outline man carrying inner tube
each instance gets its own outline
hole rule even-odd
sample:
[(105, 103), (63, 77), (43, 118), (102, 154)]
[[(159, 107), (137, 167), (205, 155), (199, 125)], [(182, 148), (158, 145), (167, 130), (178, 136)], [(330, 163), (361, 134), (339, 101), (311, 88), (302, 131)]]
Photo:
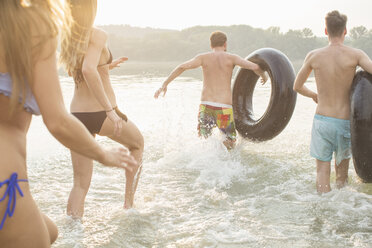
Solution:
[[(361, 66), (367, 72), (372, 73), (372, 62), (369, 58), (363, 51), (346, 46), (343, 43), (347, 32), (346, 27), (347, 17), (337, 11), (333, 11), (328, 13), (325, 19), (326, 25), (325, 33), (328, 37), (330, 45), (310, 52), (306, 57), (303, 65), (298, 74), (294, 84), (294, 90), (303, 95), (311, 98), (318, 104), (314, 118), (311, 137), (310, 151), (310, 155), (316, 159), (317, 171), (316, 187), (319, 193), (330, 192), (330, 162), (332, 159), (333, 152), (335, 152), (335, 160), (336, 184), (338, 188), (342, 187), (347, 183), (349, 162), (351, 155), (350, 128), (350, 90), (357, 66)], [(317, 88), (317, 93), (310, 90), (304, 84), (313, 69)]]
[(198, 125), (198, 133), (200, 137), (206, 138), (210, 136), (214, 127), (217, 127), (227, 136), (223, 144), (229, 149), (233, 148), (236, 140), (236, 133), (232, 107), (232, 97), (231, 82), (233, 70), (236, 65), (253, 71), (262, 78), (262, 83), (267, 82), (267, 76), (263, 70), (256, 64), (246, 60), (237, 55), (226, 52), (227, 44), (227, 36), (223, 32), (217, 31), (211, 34), (210, 39), (212, 51), (195, 56), (194, 58), (177, 66), (163, 83), (162, 87), (157, 90), (154, 96), (157, 99), (161, 93), (166, 94), (168, 84), (172, 82), (177, 77), (187, 70), (202, 67), (203, 75), (203, 88), (201, 96), (201, 102), (199, 110)]

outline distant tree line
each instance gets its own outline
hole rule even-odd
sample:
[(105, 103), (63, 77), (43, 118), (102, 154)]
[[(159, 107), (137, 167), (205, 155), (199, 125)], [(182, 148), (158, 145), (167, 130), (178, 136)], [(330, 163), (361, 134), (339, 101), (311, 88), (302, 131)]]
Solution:
[[(280, 27), (271, 27), (267, 29), (254, 28), (247, 25), (217, 26), (197, 26), (185, 29), (180, 31), (174, 30), (132, 27), (128, 25), (109, 25), (107, 26), (100, 26), (109, 33), (109, 45), (111, 50), (115, 56), (127, 56), (133, 61), (146, 61), (150, 62), (173, 61), (181, 61), (192, 58), (198, 53), (209, 51), (209, 37), (211, 32), (218, 30), (225, 32), (228, 37), (228, 51), (238, 54), (243, 57), (248, 55), (255, 50), (264, 47), (270, 47), (278, 49), (287, 55), (291, 61), (303, 61), (306, 55), (309, 51), (326, 45), (328, 41), (326, 37), (318, 37), (314, 35), (311, 29), (307, 28), (300, 30), (290, 30), (285, 33), (281, 32)], [(363, 26), (355, 27), (350, 30), (346, 40), (346, 44), (363, 50), (372, 58), (372, 31)]]

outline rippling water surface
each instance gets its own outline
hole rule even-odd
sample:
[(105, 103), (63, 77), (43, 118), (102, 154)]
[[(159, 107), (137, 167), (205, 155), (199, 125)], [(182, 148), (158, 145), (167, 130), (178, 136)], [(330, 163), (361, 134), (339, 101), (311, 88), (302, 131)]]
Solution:
[[(34, 118), (28, 137), (28, 168), (30, 183), (34, 197), (43, 212), (58, 224), (60, 235), (54, 247), (168, 247), (228, 247), (372, 247), (372, 185), (362, 184), (356, 175), (352, 163), (349, 170), (350, 184), (346, 187), (320, 196), (316, 193), (315, 184), (316, 167), (313, 159), (308, 155), (311, 125), (315, 107), (311, 99), (298, 96), (296, 109), (290, 123), (280, 135), (268, 142), (254, 143), (239, 138), (237, 148), (229, 153), (221, 144), (222, 136), (217, 132), (207, 140), (199, 140), (196, 130), (198, 105), (200, 101), (201, 82), (191, 78), (180, 78), (169, 86), (166, 98), (155, 101), (152, 95), (164, 79), (145, 76), (113, 76), (112, 80), (117, 94), (119, 107), (135, 122), (144, 135), (145, 143), (143, 170), (135, 201), (135, 209), (127, 211), (123, 210), (125, 176), (124, 172), (95, 164), (91, 187), (87, 197), (83, 222), (72, 221), (65, 212), (68, 195), (72, 185), (72, 169), (69, 151), (52, 138), (43, 125), (40, 117)], [(256, 87), (254, 103), (257, 113), (263, 113), (269, 99), (270, 89), (269, 85)], [(61, 81), (67, 108), (71, 100), (74, 84), (67, 78)], [(109, 146), (114, 143), (107, 138), (97, 137), (100, 143)], [(332, 168), (331, 181), (334, 187), (335, 176)], [(315, 88), (314, 84), (310, 81), (309, 86)]]

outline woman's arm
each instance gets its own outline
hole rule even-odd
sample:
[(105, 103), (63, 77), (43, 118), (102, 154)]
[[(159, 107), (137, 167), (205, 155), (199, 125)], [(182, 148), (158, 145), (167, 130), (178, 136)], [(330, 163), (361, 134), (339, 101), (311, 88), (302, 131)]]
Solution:
[(97, 67), (98, 66), (102, 51), (106, 45), (107, 38), (107, 34), (103, 31), (98, 29), (93, 29), (88, 48), (86, 53), (84, 59), (82, 67), (82, 72), (86, 81), (88, 86), (98, 101), (106, 112), (108, 118), (113, 122), (115, 127), (114, 131), (114, 135), (120, 135), (120, 131), (123, 125), (120, 117), (115, 113), (114, 108), (117, 106), (112, 106), (105, 92), (102, 82), (102, 80), (99, 74)]
[(129, 155), (127, 150), (123, 147), (109, 150), (102, 148), (93, 138), (84, 126), (74, 117), (68, 113), (65, 107), (59, 82), (58, 73), (56, 63), (56, 54), (55, 52), (57, 43), (56, 39), (51, 39), (45, 45), (39, 60), (34, 64), (33, 80), (31, 88), (38, 104), (45, 124), (54, 137), (65, 146), (83, 155), (98, 161), (107, 166), (122, 168), (131, 170), (132, 166), (137, 165), (132, 156)]

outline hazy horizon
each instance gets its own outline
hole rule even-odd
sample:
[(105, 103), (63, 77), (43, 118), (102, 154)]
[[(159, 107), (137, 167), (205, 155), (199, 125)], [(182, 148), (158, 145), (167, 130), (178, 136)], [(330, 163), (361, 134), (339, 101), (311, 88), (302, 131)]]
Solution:
[(316, 36), (324, 36), (324, 17), (328, 11), (337, 10), (348, 16), (348, 23), (347, 27), (349, 30), (357, 26), (364, 26), (368, 29), (372, 29), (372, 19), (371, 15), (372, 5), (372, 0), (329, 0), (325, 1), (319, 0), (313, 0), (307, 5), (305, 1), (285, 0), (280, 1), (270, 0), (255, 1), (245, 0), (232, 0), (227, 4), (223, 4), (219, 1), (205, 0), (201, 1), (195, 0), (190, 0), (185, 4), (181, 4), (177, 1), (166, 0), (152, 1), (145, 0), (129, 1), (106, 0), (102, 1), (98, 1), (98, 9), (95, 25), (126, 24), (136, 27), (144, 27), (179, 30), (195, 26), (204, 26), (215, 25), (220, 26), (241, 25), (239, 24), (249, 25), (255, 28), (261, 28), (266, 29), (273, 25), (281, 28), (281, 32), (286, 32), (290, 29), (297, 29), (310, 28)]

